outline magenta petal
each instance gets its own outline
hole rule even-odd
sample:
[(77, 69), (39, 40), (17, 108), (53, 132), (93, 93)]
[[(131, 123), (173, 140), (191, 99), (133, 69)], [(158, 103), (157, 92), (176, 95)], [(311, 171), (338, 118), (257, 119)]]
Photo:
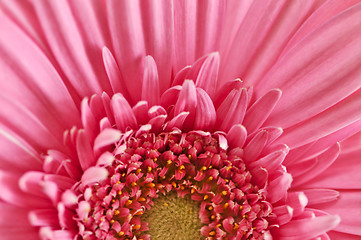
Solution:
[(69, 209), (62, 203), (59, 203), (57, 206), (59, 223), (61, 228), (72, 230), (76, 230), (77, 229), (75, 221), (71, 218), (73, 218), (73, 212)]

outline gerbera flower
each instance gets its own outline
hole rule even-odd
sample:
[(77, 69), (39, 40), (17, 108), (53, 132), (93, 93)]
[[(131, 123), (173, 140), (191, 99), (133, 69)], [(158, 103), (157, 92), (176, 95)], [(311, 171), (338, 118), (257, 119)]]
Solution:
[(358, 239), (361, 235), (360, 173), (361, 96), (361, 5), (356, 1), (128, 1), (19, 1), (1, 1), (0, 14), (0, 107), (0, 188), (0, 233), (2, 239), (262, 239)]

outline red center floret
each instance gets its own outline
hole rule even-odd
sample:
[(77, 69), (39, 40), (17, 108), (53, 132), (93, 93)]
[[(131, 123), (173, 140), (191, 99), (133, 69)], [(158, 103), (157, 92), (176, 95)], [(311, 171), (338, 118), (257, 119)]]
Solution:
[(199, 218), (203, 225), (200, 230), (205, 239), (262, 239), (263, 234), (268, 228), (268, 220), (273, 217), (271, 204), (266, 201), (263, 193), (252, 181), (252, 176), (242, 159), (243, 152), (242, 148), (236, 148), (225, 150), (220, 147), (216, 135), (206, 135), (195, 132), (185, 133), (177, 132), (156, 134), (150, 133), (145, 133), (137, 137), (129, 136), (118, 143), (114, 147), (114, 160), (107, 168), (109, 176), (106, 180), (82, 190), (83, 199), (80, 199), (79, 208), (89, 208), (87, 216), (81, 217), (77, 220), (81, 236), (85, 239), (134, 239), (151, 239), (147, 233), (148, 224), (142, 220), (143, 213), (152, 207), (154, 198), (172, 191), (177, 193), (179, 197), (189, 196), (193, 200), (200, 204)]

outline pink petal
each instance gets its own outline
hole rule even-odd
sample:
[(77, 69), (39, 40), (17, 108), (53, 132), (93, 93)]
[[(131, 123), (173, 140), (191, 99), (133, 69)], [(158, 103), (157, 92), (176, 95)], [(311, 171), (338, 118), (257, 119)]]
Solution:
[(186, 78), (188, 75), (190, 71), (192, 66), (188, 65), (189, 66), (186, 66), (182, 69), (177, 72), (173, 80), (172, 85), (173, 87), (179, 85), (183, 85), (184, 80), (186, 80)]
[(293, 214), (293, 210), (290, 206), (284, 205), (276, 207), (271, 211), (277, 215), (277, 220), (278, 224), (283, 225), (291, 221)]
[(243, 81), (239, 79), (235, 79), (235, 80), (225, 82), (216, 92), (216, 96), (214, 102), (215, 107), (218, 108), (228, 95), (232, 90), (236, 89), (240, 89), (245, 86), (244, 85)]
[(81, 104), (81, 114), (82, 124), (84, 128), (85, 132), (90, 139), (92, 143), (94, 139), (95, 139), (96, 135), (99, 131), (99, 127), (98, 123), (97, 123), (93, 113), (90, 108), (88, 101), (88, 98), (84, 98)]
[(305, 22), (305, 23), (301, 25), (299, 29), (288, 43), (283, 52), (287, 52), (293, 46), (298, 42), (302, 40), (305, 36), (319, 27), (333, 17), (356, 4), (360, 2), (357, 0), (351, 0), (349, 1), (328, 1), (324, 2), (321, 6), (314, 11)]
[[(307, 18), (321, 3), (312, 1), (302, 4), (296, 1), (291, 3), (287, 1), (273, 1), (265, 3), (256, 1), (251, 3), (244, 3), (240, 6), (245, 7), (244, 11), (248, 10), (242, 22), (239, 22), (238, 16), (230, 16), (226, 15), (226, 21), (230, 21), (235, 24), (231, 19), (237, 19), (236, 23), (239, 23), (237, 31), (232, 34), (230, 39), (226, 35), (223, 44), (224, 50), (220, 53), (225, 57), (220, 69), (224, 70), (221, 75), (223, 80), (232, 79), (243, 75), (245, 80), (250, 80), (251, 85), (264, 74), (273, 64), (277, 59), (279, 55), (288, 41)], [(241, 11), (241, 20), (243, 16)], [(287, 20), (292, 19), (292, 21)]]
[(115, 158), (113, 154), (109, 152), (104, 152), (103, 155), (102, 153), (98, 159), (96, 166), (106, 166), (106, 167), (111, 165), (113, 162)]
[(66, 208), (64, 204), (63, 203), (59, 203), (57, 206), (58, 214), (58, 218), (59, 224), (62, 229), (70, 229), (75, 230), (77, 229), (76, 222), (73, 220), (74, 214), (70, 209)]
[(192, 67), (187, 76), (187, 79), (191, 79), (191, 80), (195, 81), (197, 87), (201, 88), (206, 91), (209, 96), (213, 99), (215, 93), (218, 74), (219, 68), (219, 64), (220, 58), (218, 53), (213, 53), (201, 58), (195, 62), (192, 66)]
[(41, 235), (44, 239), (61, 240), (71, 240), (74, 238), (74, 234), (72, 231), (64, 230), (52, 230), (51, 228), (47, 227), (43, 227), (39, 229), (40, 237)]
[(318, 176), (323, 172), (335, 161), (338, 156), (340, 152), (340, 145), (337, 143), (323, 153), (316, 157), (316, 164), (306, 173), (299, 177), (295, 177), (294, 180), (293, 186), (296, 187), (301, 185), (312, 179), (317, 176)]
[(189, 112), (181, 112), (167, 123), (166, 126), (165, 130), (167, 131), (171, 131), (174, 128), (182, 129), (183, 127), (183, 125), (186, 119), (189, 115)]
[[(72, 98), (71, 87), (61, 78), (51, 62), (37, 44), (11, 21), (2, 14), (0, 18), (2, 23), (0, 27), (1, 32), (7, 32), (6, 36), (0, 38), (1, 58), (0, 70), (4, 79), (12, 79), (12, 81), (0, 81), (0, 87), (2, 90), (2, 97), (10, 96), (15, 105), (18, 104), (29, 112), (23, 116), (31, 115), (36, 116), (43, 125), (49, 127), (50, 131), (57, 129), (65, 129), (80, 123), (78, 111)], [(35, 128), (33, 133), (34, 141), (38, 141), (36, 133)], [(12, 115), (19, 119), (23, 111), (21, 111), (16, 115)], [(38, 126), (39, 133), (44, 132)], [(9, 110), (4, 107), (3, 113)], [(49, 82), (45, 79), (53, 79)], [(33, 64), (28, 64), (30, 60)], [(61, 130), (56, 134), (60, 134)], [(57, 138), (61, 137), (57, 135)]]
[(262, 151), (266, 145), (268, 138), (268, 132), (266, 131), (261, 131), (255, 135), (249, 143), (245, 146), (244, 151), (244, 161), (249, 163), (257, 159), (260, 155)]
[(331, 239), (335, 239), (350, 240), (359, 240), (360, 236), (359, 235), (355, 235), (343, 233), (341, 232), (331, 231), (327, 233), (329, 234), (327, 235), (329, 235)]
[(142, 14), (142, 21), (144, 38), (146, 39), (145, 46), (148, 54), (153, 57), (158, 68), (159, 80), (159, 87), (160, 93), (163, 93), (170, 85), (172, 70), (173, 59), (174, 52), (172, 51), (174, 43), (174, 17), (173, 19), (174, 10), (172, 1), (139, 1)]
[(246, 110), (247, 106), (247, 90), (243, 88), (241, 89), (233, 89), (224, 100), (220, 106), (216, 109), (217, 117), (217, 124), (219, 125), (219, 129), (224, 131), (228, 131), (233, 125), (237, 124), (241, 124), (245, 115)]
[[(83, 36), (74, 17), (72, 10), (67, 2), (51, 2), (43, 4), (39, 2), (32, 2), (33, 6), (39, 19), (38, 25), (40, 24), (44, 33), (43, 37), (47, 44), (50, 46), (48, 51), (52, 53), (60, 67), (76, 90), (82, 96), (86, 96), (95, 93), (101, 93), (103, 88), (105, 91), (110, 89), (109, 85), (105, 82), (101, 83), (98, 79), (98, 76), (105, 76), (103, 69), (95, 66), (101, 66), (101, 52), (92, 52), (95, 56), (92, 58), (88, 58), (89, 49), (86, 49)], [(93, 59), (95, 59), (96, 64), (92, 65)]]
[(239, 147), (243, 147), (244, 144), (246, 140), (247, 135), (247, 131), (245, 127), (244, 126), (240, 124), (235, 124), (237, 125), (233, 125), (231, 129), (228, 131), (227, 135), (227, 139), (231, 148)]
[(167, 115), (160, 115), (154, 118), (150, 119), (148, 123), (152, 126), (152, 130), (156, 133), (162, 130), (162, 127), (167, 117)]
[(0, 234), (2, 239), (5, 240), (23, 240), (25, 235), (27, 240), (39, 240), (39, 234), (36, 228), (32, 227), (9, 227), (5, 228), (0, 228)]
[(122, 93), (127, 99), (131, 100), (126, 86), (118, 66), (112, 54), (108, 48), (104, 47), (103, 46), (103, 50), (102, 55), (105, 69), (111, 86), (114, 93)]
[[(145, 44), (142, 26), (141, 7), (138, 1), (110, 1), (106, 3), (107, 14), (109, 25), (111, 38), (116, 60), (121, 70), (122, 68), (122, 74), (125, 80), (124, 82), (131, 96), (132, 103), (140, 100), (141, 92), (141, 86), (143, 70), (143, 59), (145, 56)], [(119, 14), (120, 8), (123, 14)]]
[(59, 227), (59, 224), (57, 215), (57, 211), (54, 209), (43, 209), (39, 210), (33, 210), (29, 212), (29, 220), (32, 225), (35, 226), (39, 227), (40, 226), (46, 226)]
[(256, 101), (247, 111), (243, 124), (246, 128), (249, 133), (251, 133), (258, 129), (264, 122), (272, 111), (281, 97), (281, 90), (277, 89), (276, 90), (272, 90), (268, 92), (263, 96)]
[(197, 32), (196, 28), (197, 6), (197, 2), (193, 1), (185, 0), (187, 1), (179, 0), (175, 0), (174, 3), (174, 38), (175, 60), (175, 73), (187, 65), (192, 64), (196, 58), (196, 38)]
[[(361, 126), (361, 121), (359, 120), (345, 127), (317, 140), (317, 141), (301, 146), (295, 149), (292, 149), (290, 153), (287, 157), (290, 161), (302, 161), (302, 159), (306, 159), (316, 155), (333, 145), (336, 142), (338, 142), (354, 134)], [(358, 148), (358, 143), (352, 146)], [(342, 151), (344, 151), (344, 147), (342, 147)]]
[(162, 106), (157, 106), (157, 105), (152, 107), (148, 110), (148, 114), (149, 118), (153, 118), (160, 115), (164, 115), (168, 113), (167, 112)]
[(220, 41), (220, 37), (219, 37), (222, 33), (224, 27), (223, 22), (225, 15), (225, 9), (227, 1), (222, 0), (220, 1), (197, 1), (197, 15), (196, 22), (197, 20), (196, 47), (196, 58), (215, 51), (219, 48)]
[(270, 182), (268, 188), (268, 201), (270, 201), (270, 203), (274, 203), (282, 199), (287, 195), (287, 191), (290, 187), (292, 182), (292, 177), (290, 174), (286, 173), (283, 173), (275, 179)]
[(19, 181), (19, 186), (22, 191), (32, 194), (42, 197), (44, 197), (44, 193), (42, 190), (42, 184), (44, 179), (44, 175), (46, 175), (42, 172), (29, 171), (22, 175)]
[[(42, 170), (42, 161), (40, 157), (36, 151), (27, 143), (20, 139), (15, 136), (17, 135), (10, 132), (3, 131), (5, 130), (0, 129), (0, 161), (2, 169), (8, 169), (14, 172), (18, 172), (20, 173), (30, 169), (35, 170)], [(14, 161), (15, 158), (18, 161)]]
[[(357, 30), (361, 22), (360, 16), (361, 8), (359, 4), (334, 17), (306, 37), (281, 58), (277, 64), (270, 71), (257, 86), (261, 94), (271, 88), (276, 87), (280, 87), (284, 94), (266, 123), (268, 125), (274, 125), (286, 128), (305, 120), (325, 110), (346, 97), (356, 90), (361, 87), (361, 83), (359, 79), (361, 75), (360, 65), (358, 60), (361, 55), (361, 48), (359, 43), (361, 39), (361, 33)], [(314, 79), (314, 81), (309, 81), (306, 79)], [(328, 39), (331, 41), (324, 41)], [(339, 82), (343, 83), (341, 86)]]
[(0, 210), (1, 214), (0, 223), (2, 227), (0, 228), (11, 227), (26, 227), (31, 226), (27, 218), (28, 211), (18, 207), (11, 204), (7, 204), (2, 202), (0, 202)]
[(353, 152), (342, 154), (342, 152), (336, 161), (322, 173), (307, 183), (307, 188), (319, 188), (342, 189), (359, 189), (360, 187), (361, 175), (359, 169), (361, 169), (361, 161), (360, 163), (361, 149)]
[(83, 186), (92, 185), (95, 183), (100, 182), (104, 180), (108, 177), (109, 173), (105, 168), (101, 167), (89, 167), (84, 173), (81, 179), (82, 185)]
[(119, 93), (117, 93), (112, 97), (111, 102), (111, 106), (114, 116), (117, 127), (119, 130), (123, 131), (128, 127), (130, 127), (134, 129), (137, 127), (137, 122), (135, 117), (129, 104), (125, 98), (124, 97), (124, 96)]
[(80, 165), (83, 171), (84, 171), (90, 167), (91, 166), (95, 164), (95, 159), (93, 151), (88, 138), (85, 133), (84, 130), (79, 130), (78, 133), (76, 140), (76, 144), (77, 152), (79, 160)]
[(279, 229), (274, 230), (274, 236), (281, 240), (299, 240), (310, 239), (328, 231), (332, 229), (340, 223), (340, 218), (337, 216), (322, 216), (311, 219), (294, 220), (283, 226)]
[(337, 200), (338, 199), (340, 195), (338, 191), (327, 189), (305, 189), (307, 190), (303, 190), (308, 199), (308, 206), (312, 206), (311, 207), (314, 205), (332, 202)]
[[(27, 97), (25, 92), (22, 101), (17, 101), (15, 95), (11, 96), (6, 96), (6, 93), (10, 91), (5, 88), (0, 97), (0, 105), (2, 106), (2, 110), (0, 113), (0, 125), (3, 130), (15, 133), (12, 135), (19, 135), (25, 142), (29, 142), (35, 150), (42, 151), (47, 148), (50, 147), (62, 149), (61, 138), (61, 134), (64, 130), (64, 124), (59, 124), (52, 114), (43, 113), (47, 111), (45, 106), (38, 105), (37, 100)], [(26, 106), (25, 101), (33, 101), (33, 106), (38, 106), (42, 110), (33, 112)], [(39, 117), (43, 114), (47, 114), (43, 117)], [(23, 124), (25, 120), (28, 124)]]
[(308, 199), (306, 195), (302, 192), (290, 192), (289, 194), (288, 192), (287, 198), (285, 202), (286, 205), (290, 206), (293, 210), (293, 217), (296, 217), (300, 215), (304, 212), (306, 206), (308, 206)]
[(158, 72), (156, 64), (154, 60), (151, 56), (146, 56), (144, 60), (144, 72), (143, 76), (142, 93), (142, 100), (144, 100), (148, 102), (150, 107), (151, 106), (161, 103), (160, 102), (160, 92), (159, 85)]
[(139, 124), (144, 124), (149, 121), (148, 115), (149, 105), (148, 107), (148, 102), (144, 101), (139, 101), (132, 109), (135, 117), (136, 119)]
[(189, 112), (189, 115), (185, 123), (187, 128), (191, 128), (193, 126), (194, 122), (196, 108), (197, 102), (197, 95), (195, 86), (193, 81), (189, 80), (185, 80), (183, 84), (182, 89), (180, 93), (177, 101), (174, 107), (174, 115), (178, 115), (182, 112)]
[(96, 151), (103, 147), (113, 144), (120, 140), (122, 133), (118, 130), (110, 128), (106, 128), (108, 129), (104, 129), (96, 138), (94, 142), (94, 150)]
[(280, 167), (286, 156), (289, 150), (290, 149), (286, 146), (283, 146), (285, 147), (281, 150), (276, 151), (269, 154), (261, 158), (256, 161), (250, 163), (249, 166), (250, 168), (258, 166), (261, 166), (265, 168), (269, 171), (271, 172), (279, 167)]
[(193, 127), (195, 130), (200, 129), (207, 131), (208, 130), (209, 131), (213, 129), (216, 119), (216, 112), (212, 101), (207, 92), (200, 88), (197, 88), (197, 101), (196, 114), (195, 118), (194, 127)]
[[(321, 138), (328, 135), (353, 123), (361, 119), (361, 112), (359, 111), (359, 107), (361, 103), (361, 90), (359, 90), (354, 93), (342, 101), (338, 103), (314, 117), (311, 118), (297, 125), (290, 128), (284, 130), (284, 134), (275, 141), (285, 143), (293, 148), (306, 144)], [(341, 118), (338, 116), (344, 116)]]
[(20, 207), (24, 207), (25, 206), (30, 207), (37, 208), (52, 207), (51, 203), (48, 199), (39, 197), (29, 194), (25, 193), (20, 189), (18, 185), (18, 181), (20, 177), (14, 174), (0, 170), (0, 188), (2, 192), (0, 196), (0, 199), (7, 203)]

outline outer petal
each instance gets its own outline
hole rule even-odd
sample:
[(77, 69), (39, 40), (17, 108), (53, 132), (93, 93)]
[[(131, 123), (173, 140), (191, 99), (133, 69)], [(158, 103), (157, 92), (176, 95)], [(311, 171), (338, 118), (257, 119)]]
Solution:
[[(281, 137), (276, 140), (277, 141), (288, 144), (292, 148), (300, 146), (314, 141), (326, 136), (358, 121), (361, 119), (361, 113), (360, 109), (361, 101), (361, 90), (357, 91), (342, 101), (336, 104), (332, 107), (314, 117), (310, 118), (307, 120), (297, 125), (287, 129), (285, 129), (284, 133)], [(354, 129), (355, 133), (361, 129)]]
[[(309, 15), (319, 6), (322, 1), (314, 1), (302, 2), (281, 0), (283, 1), (270, 1), (266, 2), (260, 1), (252, 1), (251, 4), (244, 0), (241, 5), (238, 0), (236, 4), (246, 8), (242, 11), (237, 9), (235, 5), (235, 10), (227, 10), (226, 23), (232, 22), (233, 28), (239, 27), (237, 33), (232, 29), (231, 36), (227, 35), (223, 36), (221, 56), (224, 56), (221, 66), (221, 80), (225, 81), (239, 77), (245, 80), (250, 84), (256, 82), (276, 61), (279, 55), (289, 40)], [(240, 19), (244, 18), (242, 22), (238, 22), (238, 16), (231, 14), (236, 11), (240, 13)], [(244, 16), (245, 9), (247, 11)]]
[(219, 42), (219, 38), (224, 10), (224, 1), (211, 1), (203, 0), (199, 1), (185, 0), (176, 0), (174, 3), (174, 26), (175, 34), (174, 32), (175, 44), (175, 72), (177, 72), (185, 66), (193, 63), (198, 58), (206, 54), (217, 50)]
[(361, 51), (360, 43), (361, 39), (361, 32), (357, 30), (361, 23), (361, 4), (358, 4), (333, 18), (315, 30), (285, 54), (256, 87), (259, 95), (271, 88), (276, 87), (280, 87), (284, 94), (277, 105), (266, 123), (268, 125), (276, 125), (285, 128), (316, 115), (348, 96), (360, 87), (361, 67), (360, 63)]
[[(20, 135), (29, 136), (27, 140), (37, 142), (42, 140), (35, 132), (44, 133), (44, 127), (50, 129), (57, 140), (61, 140), (62, 132), (67, 128), (79, 124), (79, 114), (72, 99), (72, 97), (64, 83), (50, 61), (41, 49), (15, 25), (1, 13), (0, 20), (2, 23), (0, 26), (0, 32), (7, 32), (0, 39), (0, 70), (2, 74), (0, 83), (1, 93), (1, 99), (4, 103), (8, 99), (12, 99), (13, 103), (5, 103), (2, 108), (2, 113), (7, 115), (7, 111), (18, 109), (17, 114), (14, 116), (17, 120), (30, 118), (32, 122), (36, 122), (31, 131), (22, 129), (22, 126), (13, 126), (7, 125)], [(43, 142), (39, 144), (42, 148), (55, 147), (53, 141)], [(42, 139), (55, 139), (50, 137)], [(28, 64), (30, 60), (33, 64)], [(47, 80), (52, 78), (52, 82)], [(12, 113), (8, 112), (9, 116)]]

